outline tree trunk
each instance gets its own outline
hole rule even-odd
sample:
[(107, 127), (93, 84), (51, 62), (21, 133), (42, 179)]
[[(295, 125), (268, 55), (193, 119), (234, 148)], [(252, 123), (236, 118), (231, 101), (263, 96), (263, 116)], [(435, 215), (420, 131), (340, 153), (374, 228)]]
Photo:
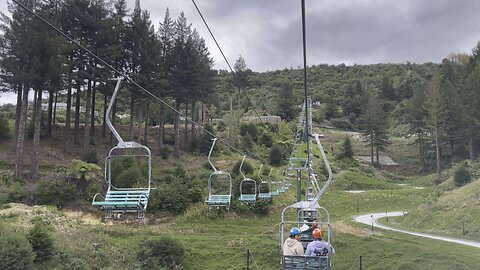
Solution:
[(470, 136), (469, 139), (469, 157), (472, 162), (474, 159), (474, 153), (473, 140), (473, 136)]
[(189, 103), (188, 101), (188, 97), (186, 97), (185, 100), (185, 109), (184, 126), (184, 145), (185, 149), (187, 147), (189, 143), (188, 128), (188, 107)]
[(30, 163), (31, 168), (30, 173), (31, 179), (36, 180), (38, 179), (39, 154), (40, 143), (41, 121), (42, 111), (41, 107), (42, 99), (42, 91), (39, 86), (36, 91), (36, 95), (39, 97), (34, 97), (37, 99), (36, 106), (34, 109), (34, 114), (36, 115), (35, 120), (34, 127), (34, 131), (32, 151), (31, 164)]
[(96, 83), (94, 80), (92, 83), (92, 92), (91, 103), (90, 122), (90, 130), (89, 137), (90, 137), (92, 141), (94, 141), (95, 135), (95, 114), (96, 96)]
[[(20, 102), (21, 106), (19, 120), (17, 137), (16, 146), (16, 153), (15, 174), (15, 178), (21, 180), (19, 179), (23, 179), (23, 165), (24, 165), (23, 161), (24, 147), (25, 137), (26, 125), (28, 105), (28, 95), (29, 89), (28, 85), (23, 85), (22, 101)], [(21, 90), (21, 85), (20, 88)]]
[(160, 103), (160, 111), (159, 120), (158, 139), (158, 147), (157, 151), (159, 155), (160, 154), (162, 147), (163, 149), (164, 135), (164, 126), (165, 122), (164, 115), (164, 104), (162, 103)]
[(148, 144), (148, 127), (149, 111), (149, 102), (147, 99), (146, 106), (146, 114), (145, 118), (144, 135), (144, 140), (143, 138), (144, 143), (143, 143), (146, 147)]
[(371, 155), (371, 163), (373, 166), (374, 162), (374, 149), (373, 140), (373, 136), (374, 135), (370, 134), (370, 139)]
[(54, 93), (53, 91), (49, 91), (48, 110), (47, 120), (47, 124), (46, 137), (50, 138), (52, 135), (52, 129), (53, 111)]
[(20, 120), (21, 111), (22, 107), (22, 84), (18, 84), (13, 87), (16, 89), (17, 94), (16, 113), (15, 124), (14, 147), (16, 147), (18, 138), (18, 132)]
[(423, 132), (419, 132), (418, 134), (419, 140), (419, 155), (421, 167), (421, 168), (422, 173), (425, 169), (425, 164), (424, 147), (423, 136)]
[(378, 166), (380, 165), (379, 156), (379, 149), (380, 148), (376, 147), (376, 162)]
[(174, 155), (176, 158), (180, 158), (180, 141), (179, 116), (178, 112), (180, 109), (180, 102), (178, 98), (176, 98), (175, 101), (175, 107), (176, 111), (174, 113)]
[(86, 97), (85, 104), (85, 108), (84, 127), (83, 150), (83, 154), (85, 158), (88, 153), (89, 149), (90, 137), (89, 129), (90, 113), (91, 100), (92, 92), (92, 80), (89, 79), (88, 82)]
[(53, 125), (57, 124), (56, 123), (56, 112), (57, 108), (58, 96), (58, 91), (56, 91), (55, 94), (54, 106), (53, 111)]
[(69, 153), (70, 143), (70, 139), (71, 131), (70, 133), (71, 125), (71, 114), (72, 94), (72, 83), (70, 78), (67, 89), (66, 114), (65, 130), (64, 137), (64, 153), (67, 154)]
[(80, 132), (80, 106), (81, 86), (79, 81), (77, 81), (76, 101), (75, 116), (74, 138), (74, 143), (76, 144), (80, 144), (79, 140)]
[(141, 130), (143, 119), (143, 98), (144, 97), (140, 96), (138, 110), (138, 114), (137, 123), (138, 121), (137, 133), (136, 140), (140, 141), (141, 139)]
[(134, 100), (135, 102), (134, 94), (135, 93), (131, 92), (130, 109), (130, 118), (129, 135), (129, 141), (132, 141), (133, 137), (133, 133), (134, 115)]
[(195, 122), (196, 124), (195, 119), (197, 119), (198, 119), (198, 117), (196, 118), (195, 115), (195, 104), (196, 104), (195, 100), (192, 100), (192, 104), (191, 111), (192, 116), (191, 131), (191, 137), (194, 138), (195, 138), (196, 129), (195, 128)]
[(105, 138), (106, 136), (106, 119), (107, 115), (106, 115), (108, 104), (108, 99), (106, 93), (104, 96), (104, 107), (103, 114), (102, 131), (102, 138)]
[(440, 177), (440, 151), (438, 137), (436, 134), (435, 139), (436, 154), (437, 172), (437, 177)]

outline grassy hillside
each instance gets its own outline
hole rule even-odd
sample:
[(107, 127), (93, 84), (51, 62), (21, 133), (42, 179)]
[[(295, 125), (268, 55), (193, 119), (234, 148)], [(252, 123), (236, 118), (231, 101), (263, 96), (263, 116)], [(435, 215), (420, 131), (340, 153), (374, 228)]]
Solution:
[[(346, 161), (337, 157), (344, 133), (327, 129), (323, 142), (335, 174), (334, 186), (323, 196), (320, 202), (330, 212), (333, 230), (332, 243), (337, 252), (333, 259), (334, 269), (358, 269), (360, 256), (362, 256), (364, 269), (475, 269), (480, 263), (478, 249), (384, 231), (378, 231), (351, 221), (353, 215), (374, 212), (406, 211), (410, 213), (406, 218), (390, 219), (390, 226), (407, 227), (447, 235), (461, 236), (461, 225), (456, 220), (465, 216), (466, 238), (478, 239), (478, 200), (480, 180), (455, 190), (451, 179), (440, 185), (435, 184), (436, 177), (431, 175), (410, 177), (398, 175), (399, 168), (410, 168), (402, 163), (409, 146), (408, 139), (395, 139), (392, 148), (400, 150), (390, 152), (391, 158), (400, 164), (394, 168), (387, 166), (373, 167), (360, 161)], [(57, 253), (67, 254), (85, 261), (88, 269), (137, 269), (141, 266), (136, 254), (145, 240), (168, 234), (179, 241), (185, 249), (185, 260), (182, 269), (246, 269), (246, 253), (249, 248), (253, 256), (250, 265), (251, 269), (279, 269), (279, 239), (278, 231), (282, 209), (296, 200), (296, 191), (292, 188), (285, 194), (273, 200), (266, 215), (256, 214), (244, 206), (229, 212), (209, 212), (203, 203), (192, 204), (184, 213), (175, 215), (161, 211), (148, 211), (145, 225), (130, 219), (101, 223), (101, 213), (92, 209), (88, 203), (60, 208), (49, 206), (28, 206), (21, 204), (3, 204), (0, 210), (0, 228), (2, 232), (15, 231), (26, 234), (35, 220), (40, 220), (49, 227), (53, 235)], [(175, 164), (183, 164), (185, 169), (206, 187), (206, 177), (210, 171), (205, 166), (205, 155), (186, 155), (180, 160), (175, 162), (167, 160), (156, 160), (155, 177), (159, 178), (172, 173)], [(239, 156), (226, 150), (214, 158), (220, 169), (230, 170)], [(62, 269), (54, 260), (36, 264), (36, 269)], [(361, 141), (352, 140), (355, 152), (364, 155), (368, 152)], [(12, 170), (8, 160), (4, 160), (3, 174), (9, 174)], [(447, 170), (441, 178), (446, 178), (453, 173)], [(93, 244), (99, 244), (98, 250), (94, 251)], [(352, 190), (364, 190), (360, 193), (351, 193)], [(419, 190), (416, 186), (428, 187)], [(322, 164), (316, 163), (319, 169)]]

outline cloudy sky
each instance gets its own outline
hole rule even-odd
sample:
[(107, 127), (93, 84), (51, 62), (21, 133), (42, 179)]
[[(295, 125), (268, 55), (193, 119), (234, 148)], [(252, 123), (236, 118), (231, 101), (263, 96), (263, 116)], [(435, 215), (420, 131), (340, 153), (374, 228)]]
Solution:
[[(309, 65), (325, 63), (336, 64), (404, 63), (408, 61), (415, 63), (432, 62), (439, 62), (449, 54), (462, 52), (471, 53), (472, 48), (480, 41), (480, 1), (474, 0), (306, 0), (307, 42), (307, 61)], [(303, 65), (301, 31), (301, 0), (195, 0), (198, 5), (232, 67), (239, 55), (243, 56), (248, 67), (255, 71), (275, 70)], [(196, 10), (191, 0), (140, 0), (142, 9), (149, 10), (155, 29), (163, 18), (168, 6), (172, 18), (176, 19), (181, 11), (185, 12), (186, 17), (205, 39), (215, 61), (215, 69), (228, 69), (226, 65)], [(0, 10), (5, 12), (8, 0), (0, 0)], [(128, 0), (132, 10), (135, 0)]]

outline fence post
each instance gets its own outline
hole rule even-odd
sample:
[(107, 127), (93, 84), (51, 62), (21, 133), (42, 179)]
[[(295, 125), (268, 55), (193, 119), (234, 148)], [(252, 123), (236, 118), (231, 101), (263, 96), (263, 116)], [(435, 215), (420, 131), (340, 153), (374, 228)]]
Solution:
[(360, 270), (364, 269), (363, 268), (363, 258), (360, 254), (359, 260), (360, 266)]
[(250, 251), (251, 250), (247, 249), (247, 268), (245, 269), (249, 270), (249, 263)]

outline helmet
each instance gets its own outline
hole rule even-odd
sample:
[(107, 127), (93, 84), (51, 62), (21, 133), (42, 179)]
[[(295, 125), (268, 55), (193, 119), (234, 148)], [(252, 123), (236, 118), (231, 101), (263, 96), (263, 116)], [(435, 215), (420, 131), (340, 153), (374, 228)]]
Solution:
[(294, 236), (300, 234), (301, 234), (301, 232), (299, 228), (295, 227), (293, 227), (290, 231), (290, 236)]
[(322, 238), (323, 233), (321, 229), (317, 228), (315, 228), (312, 233), (312, 234), (315, 240), (316, 239)]

